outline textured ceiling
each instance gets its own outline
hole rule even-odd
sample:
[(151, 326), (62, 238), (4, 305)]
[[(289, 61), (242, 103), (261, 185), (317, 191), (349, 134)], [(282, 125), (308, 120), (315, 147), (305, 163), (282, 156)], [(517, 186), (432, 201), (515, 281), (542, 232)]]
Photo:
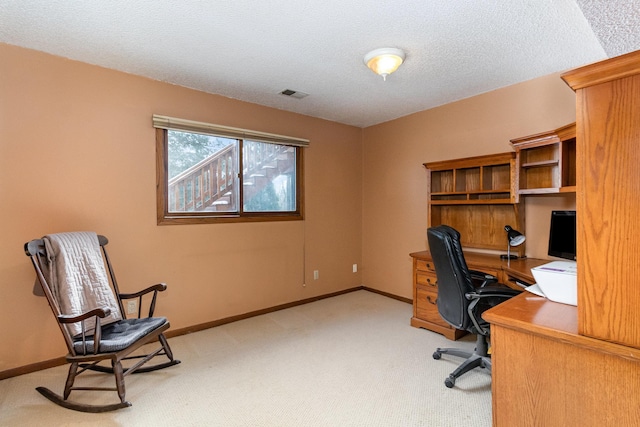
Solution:
[[(227, 0), (207, 1), (185, 0), (0, 0), (0, 41), (233, 98), (352, 125), (364, 127), (527, 80), (640, 49), (640, 0), (445, 0)], [(407, 52), (406, 64), (384, 81), (366, 68), (362, 58), (368, 51), (382, 47), (399, 47)], [(286, 88), (310, 94), (302, 99), (288, 98), (278, 93)]]

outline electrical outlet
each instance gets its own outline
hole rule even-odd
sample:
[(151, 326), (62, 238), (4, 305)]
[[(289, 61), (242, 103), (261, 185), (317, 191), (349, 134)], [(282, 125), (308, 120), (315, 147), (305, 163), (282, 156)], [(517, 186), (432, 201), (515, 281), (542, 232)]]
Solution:
[(136, 314), (137, 312), (137, 304), (135, 300), (131, 301), (127, 301), (127, 314)]
[(319, 272), (318, 270), (314, 270), (313, 274), (314, 280), (318, 280), (319, 278)]
[(355, 273), (357, 273), (358, 269), (358, 265), (357, 264), (353, 264), (352, 268), (352, 272)]

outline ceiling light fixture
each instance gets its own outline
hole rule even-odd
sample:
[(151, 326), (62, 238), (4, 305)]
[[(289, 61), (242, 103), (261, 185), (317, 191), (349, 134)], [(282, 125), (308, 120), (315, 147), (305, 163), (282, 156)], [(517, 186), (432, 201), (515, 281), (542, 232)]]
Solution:
[(385, 81), (387, 76), (397, 70), (398, 68), (403, 62), (405, 58), (405, 53), (401, 49), (393, 48), (379, 48), (381, 49), (376, 49), (366, 54), (364, 58), (364, 63), (374, 72), (382, 76)]

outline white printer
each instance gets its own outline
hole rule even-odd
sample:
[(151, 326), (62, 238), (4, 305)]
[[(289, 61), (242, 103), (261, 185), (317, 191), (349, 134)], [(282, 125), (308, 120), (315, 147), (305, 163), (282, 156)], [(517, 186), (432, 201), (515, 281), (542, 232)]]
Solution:
[(549, 263), (532, 268), (531, 271), (536, 281), (536, 285), (527, 289), (534, 293), (538, 290), (547, 298), (552, 301), (577, 306), (577, 265), (575, 261), (554, 261)]

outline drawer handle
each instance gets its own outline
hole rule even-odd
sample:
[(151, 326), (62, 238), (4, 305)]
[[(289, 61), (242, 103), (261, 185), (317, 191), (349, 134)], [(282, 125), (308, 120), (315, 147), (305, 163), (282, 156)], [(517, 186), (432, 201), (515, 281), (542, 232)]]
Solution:
[(427, 302), (428, 302), (433, 305), (437, 305), (437, 299), (438, 298), (434, 299), (433, 300), (431, 296), (427, 296), (426, 298)]
[(431, 278), (427, 278), (426, 280), (428, 285), (432, 286), (433, 287), (437, 287), (437, 280), (434, 282), (431, 281)]
[(433, 268), (431, 264), (430, 263), (426, 263), (426, 267), (431, 270), (433, 270)]

